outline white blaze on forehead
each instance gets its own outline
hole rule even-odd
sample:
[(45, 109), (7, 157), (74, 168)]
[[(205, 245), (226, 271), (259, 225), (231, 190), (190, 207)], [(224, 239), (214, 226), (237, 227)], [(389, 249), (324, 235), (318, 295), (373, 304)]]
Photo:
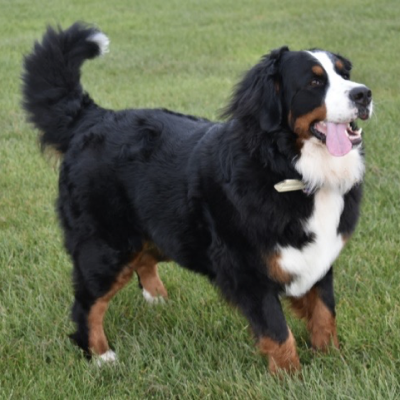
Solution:
[(358, 83), (346, 80), (339, 74), (335, 70), (334, 62), (325, 51), (317, 51), (315, 52), (309, 52), (324, 69), (327, 75), (328, 81), (328, 86), (325, 99), (325, 103), (327, 111), (327, 121), (338, 123), (347, 123), (357, 118), (357, 109), (354, 103), (350, 99), (349, 94), (352, 89), (358, 86), (364, 86)]

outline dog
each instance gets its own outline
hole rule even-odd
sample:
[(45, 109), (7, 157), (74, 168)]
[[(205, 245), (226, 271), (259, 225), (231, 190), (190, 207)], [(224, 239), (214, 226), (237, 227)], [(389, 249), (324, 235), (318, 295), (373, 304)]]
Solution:
[(281, 297), (286, 297), (298, 316), (305, 319), (313, 348), (324, 351), (331, 345), (339, 346), (336, 328), (332, 265), (354, 230), (359, 216), (364, 168), (363, 132), (356, 124), (356, 119), (367, 120), (373, 113), (372, 93), (368, 87), (350, 80), (351, 62), (340, 55), (319, 49), (295, 52), (284, 46), (267, 54), (239, 81), (219, 123), (163, 109), (133, 109), (114, 111), (98, 106), (83, 89), (80, 82), (80, 70), (84, 61), (106, 53), (109, 42), (107, 36), (96, 28), (79, 22), (65, 30), (49, 27), (41, 40), (25, 58), (22, 79), (23, 105), (29, 120), (40, 132), (42, 148), (51, 147), (63, 156), (59, 179), (58, 213), (65, 237), (65, 246), (73, 262), (74, 302), (71, 315), (77, 330), (71, 337), (86, 354), (101, 363), (117, 361), (116, 353), (110, 349), (103, 327), (103, 319), (111, 299), (136, 272), (146, 301), (156, 302), (167, 298), (167, 292), (158, 274), (157, 262), (171, 260), (183, 267), (208, 277), (227, 301), (240, 310), (248, 320), (260, 352), (268, 357), (270, 373), (295, 372), (301, 368), (294, 337), (286, 322), (281, 303)]

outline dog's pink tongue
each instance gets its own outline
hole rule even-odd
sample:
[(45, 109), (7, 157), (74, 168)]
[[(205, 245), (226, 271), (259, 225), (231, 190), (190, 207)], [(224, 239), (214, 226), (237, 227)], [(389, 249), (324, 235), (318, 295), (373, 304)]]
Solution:
[(326, 125), (327, 125), (326, 144), (328, 151), (334, 156), (340, 157), (345, 155), (352, 150), (352, 144), (348, 137), (346, 133), (347, 124), (336, 124), (331, 122), (327, 122)]

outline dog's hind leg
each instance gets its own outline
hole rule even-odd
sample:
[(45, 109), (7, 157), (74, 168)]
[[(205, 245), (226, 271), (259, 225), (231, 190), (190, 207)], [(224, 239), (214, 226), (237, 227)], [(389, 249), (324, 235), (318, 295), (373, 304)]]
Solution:
[(145, 250), (134, 260), (134, 269), (138, 276), (140, 285), (143, 291), (143, 295), (146, 301), (150, 303), (156, 303), (163, 302), (168, 296), (167, 292), (158, 274), (157, 267), (157, 262), (161, 259), (150, 250)]
[(71, 337), (85, 352), (89, 356), (94, 355), (99, 356), (98, 363), (116, 361), (116, 355), (110, 348), (104, 331), (103, 322), (109, 303), (113, 296), (128, 283), (134, 271), (133, 264), (121, 259), (120, 253), (112, 249), (102, 242), (91, 240), (79, 246), (79, 250), (74, 255), (74, 278), (75, 300), (72, 311), (72, 317), (78, 329)]

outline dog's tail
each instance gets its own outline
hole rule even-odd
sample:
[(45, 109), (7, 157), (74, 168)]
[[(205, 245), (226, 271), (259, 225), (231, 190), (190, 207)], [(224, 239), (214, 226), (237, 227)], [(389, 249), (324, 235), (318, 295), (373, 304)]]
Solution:
[(97, 107), (91, 98), (84, 92), (80, 83), (80, 70), (84, 61), (98, 56), (107, 52), (109, 41), (106, 35), (94, 28), (80, 23), (76, 23), (66, 30), (56, 29), (49, 27), (44, 35), (41, 43), (36, 42), (32, 53), (25, 57), (24, 64), (24, 71), (22, 77), (23, 106), (28, 114), (28, 119), (42, 132), (41, 141), (42, 147), (50, 145), (62, 153), (66, 152), (73, 135), (73, 127), (84, 115), (87, 111)]

